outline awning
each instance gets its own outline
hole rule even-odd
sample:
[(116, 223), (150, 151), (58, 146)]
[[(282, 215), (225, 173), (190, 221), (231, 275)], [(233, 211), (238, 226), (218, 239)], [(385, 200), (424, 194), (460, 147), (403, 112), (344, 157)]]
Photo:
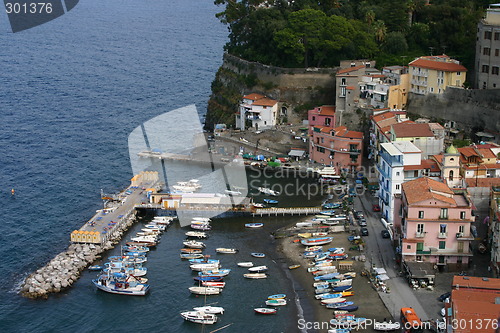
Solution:
[(302, 158), (305, 153), (305, 151), (304, 150), (300, 150), (292, 149), (289, 153), (288, 155), (290, 156)]
[(385, 281), (390, 279), (388, 275), (384, 274), (380, 274), (382, 275), (377, 275), (376, 278), (381, 281)]
[(385, 269), (383, 268), (374, 268), (374, 270), (377, 274), (378, 275), (386, 274), (387, 273)]

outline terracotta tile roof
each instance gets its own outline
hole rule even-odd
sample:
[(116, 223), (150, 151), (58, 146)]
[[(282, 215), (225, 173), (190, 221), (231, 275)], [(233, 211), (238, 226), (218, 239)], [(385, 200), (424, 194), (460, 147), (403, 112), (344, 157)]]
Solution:
[(425, 167), (421, 164), (419, 165), (406, 165), (403, 167), (404, 171), (419, 170), (423, 170)]
[(457, 149), (460, 153), (462, 155), (466, 157), (468, 157), (475, 156), (480, 157), (478, 153), (477, 153), (473, 147), (462, 147)]
[(434, 137), (434, 133), (429, 129), (429, 124), (425, 123), (420, 124), (407, 122), (403, 122), (405, 123), (393, 124), (392, 128), (397, 138), (414, 137)]
[(360, 69), (365, 68), (364, 64), (359, 66), (351, 67), (343, 69), (341, 69), (336, 73), (339, 74), (350, 73), (350, 72), (359, 70)]
[(500, 163), (494, 163), (496, 164), (490, 163), (492, 164), (484, 164), (480, 165), (480, 168), (483, 169), (483, 168), (486, 169), (500, 169)]
[(463, 66), (453, 62), (437, 61), (427, 58), (421, 57), (409, 63), (409, 66), (424, 68), (435, 70), (451, 72), (465, 72), (468, 70)]
[(481, 154), (483, 158), (496, 158), (496, 155), (488, 148), (478, 148), (477, 151)]
[(455, 288), (458, 284), (459, 288), (457, 289), (466, 288), (471, 288), (483, 290), (496, 290), (500, 293), (500, 279), (496, 278), (489, 278), (485, 281), (480, 277), (469, 276), (465, 277), (463, 276), (455, 275), (453, 278), (452, 287)]
[(348, 138), (357, 139), (362, 139), (363, 137), (363, 133), (361, 132), (353, 131), (349, 131), (345, 126), (341, 126), (333, 129), (335, 132), (335, 136)]
[(252, 105), (263, 106), (273, 106), (278, 103), (277, 101), (266, 97), (259, 99), (253, 102)]
[(475, 146), (478, 148), (497, 148), (500, 146), (494, 143), (489, 143), (487, 144), (479, 144)]
[(444, 156), (441, 154), (439, 155), (432, 155), (432, 156), (439, 164), (443, 164), (443, 160)]
[(323, 115), (331, 115), (331, 116), (335, 115), (335, 110), (336, 110), (335, 106), (322, 106), (318, 108), (319, 110), (318, 114)]
[(488, 187), (488, 188), (492, 186), (500, 186), (500, 178), (477, 178), (473, 177), (475, 178), (468, 178), (464, 179), (466, 180), (467, 187)]
[(431, 159), (425, 159), (421, 161), (421, 162), (425, 169), (429, 169), (432, 172), (439, 172), (440, 170), (440, 169), (436, 161)]
[(252, 100), (253, 100), (253, 101), (266, 97), (260, 94), (255, 93), (251, 93), (251, 94), (244, 96), (243, 95), (243, 99), (247, 99)]
[(451, 197), (445, 195), (454, 195), (453, 191), (445, 184), (429, 178), (427, 177), (421, 177), (407, 182), (402, 184), (403, 190), (405, 194), (407, 200), (409, 205), (415, 204), (427, 200), (437, 200), (450, 205), (456, 205), (456, 201)]
[(372, 118), (374, 122), (378, 122), (385, 119), (394, 118), (396, 115), (391, 111), (388, 111), (372, 116)]

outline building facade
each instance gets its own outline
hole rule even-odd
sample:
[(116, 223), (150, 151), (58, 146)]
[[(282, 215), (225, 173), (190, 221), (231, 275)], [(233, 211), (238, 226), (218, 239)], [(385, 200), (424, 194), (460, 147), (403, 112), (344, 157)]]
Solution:
[(486, 16), (479, 22), (477, 32), (475, 67), (475, 88), (480, 89), (500, 89), (500, 4), (491, 4), (486, 12)]
[(439, 154), (443, 152), (444, 147), (445, 129), (439, 123), (420, 123), (407, 122), (391, 125), (391, 142), (404, 141), (410, 141), (422, 151), (423, 158), (428, 158), (433, 155)]
[(401, 220), (401, 252), (403, 261), (430, 262), (439, 267), (446, 267), (451, 270), (461, 270), (467, 267), (472, 253), (470, 245), (474, 238), (471, 232), (471, 223), (475, 221), (472, 212), (474, 206), (465, 190), (452, 190), (445, 183), (431, 179), (427, 176), (406, 182), (402, 186), (401, 212), (396, 217)]
[(277, 101), (262, 95), (254, 93), (242, 97), (243, 99), (239, 107), (239, 111), (236, 115), (236, 128), (244, 130), (249, 127), (254, 128), (255, 130), (272, 128), (277, 124), (278, 112), (278, 103)]
[(326, 106), (317, 107), (313, 109), (308, 111), (309, 136), (312, 137), (313, 127), (325, 127), (333, 129), (336, 123), (335, 112), (335, 106), (324, 105)]

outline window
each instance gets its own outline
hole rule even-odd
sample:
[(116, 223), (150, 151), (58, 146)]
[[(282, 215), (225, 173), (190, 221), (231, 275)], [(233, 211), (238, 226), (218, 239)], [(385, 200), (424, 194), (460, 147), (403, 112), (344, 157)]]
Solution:
[(316, 138), (317, 140), (317, 144), (320, 144), (320, 138)]
[(495, 32), (494, 35), (494, 40), (499, 40), (500, 38), (500, 33), (499, 32)]
[(396, 190), (398, 190), (400, 189), (400, 185), (398, 184), (396, 184), (396, 188), (395, 186)]
[(449, 175), (449, 181), (453, 181), (453, 175), (454, 177), (453, 170), (450, 170)]
[(396, 176), (400, 176), (400, 172), (396, 172)]
[(314, 115), (312, 118), (312, 121), (315, 121), (316, 119)]
[(492, 74), (495, 75), (499, 75), (499, 67), (497, 66), (492, 66)]
[(346, 93), (346, 89), (345, 87), (341, 87), (340, 97), (345, 97)]
[[(461, 211), (460, 214), (460, 219), (465, 219), (466, 217), (466, 212), (465, 211)], [(461, 227), (463, 227), (462, 225)]]
[(440, 224), (440, 226), (439, 233), (442, 234), (446, 233), (447, 225), (445, 224)]
[(407, 245), (407, 249), (410, 250), (411, 249), (411, 245)]
[(347, 79), (343, 78), (341, 80), (341, 85), (344, 86), (346, 85), (346, 80)]
[(490, 48), (486, 47), (484, 47), (483, 50), (483, 55), (485, 55), (489, 56), (490, 54)]
[(417, 225), (417, 233), (424, 233), (424, 224), (420, 223), (418, 224)]
[(325, 126), (330, 126), (331, 122), (331, 118), (325, 118)]
[(321, 143), (324, 143), (324, 138), (321, 138)]
[(482, 72), (484, 73), (488, 73), (489, 71), (489, 66), (487, 65), (482, 65)]
[(317, 151), (321, 153), (324, 153), (325, 151), (326, 150), (322, 147), (317, 146)]
[(424, 211), (419, 211), (418, 216), (419, 219), (423, 219), (424, 217)]
[(443, 219), (448, 219), (448, 210), (447, 208), (443, 208), (441, 209), (440, 218)]
[(439, 249), (446, 249), (446, 241), (439, 241)]
[(495, 49), (495, 56), (499, 56), (500, 52), (500, 49)]
[(484, 39), (491, 39), (492, 35), (492, 32), (490, 31), (485, 31), (484, 34)]
[(459, 233), (462, 233), (463, 234), (465, 230), (465, 226), (464, 225), (460, 225), (459, 228)]

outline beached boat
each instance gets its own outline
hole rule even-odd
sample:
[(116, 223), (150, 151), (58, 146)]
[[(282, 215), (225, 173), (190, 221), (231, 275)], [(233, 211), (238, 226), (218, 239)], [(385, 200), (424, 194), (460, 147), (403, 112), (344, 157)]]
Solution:
[(207, 287), (192, 287), (188, 288), (191, 293), (201, 295), (215, 295), (220, 294), (220, 293), (222, 289), (221, 288)]
[(181, 259), (199, 259), (204, 258), (204, 255), (201, 253), (181, 253), (180, 256)]
[(330, 217), (335, 215), (336, 214), (335, 210), (323, 210), (325, 211), (321, 211), (320, 214), (326, 216)]
[(311, 222), (298, 222), (297, 224), (296, 222), (296, 227), (301, 228), (308, 227), (312, 227), (313, 225), (313, 223)]
[(333, 282), (331, 283), (332, 287), (349, 286), (353, 285), (352, 284), (352, 279), (344, 279), (344, 280)]
[(304, 245), (308, 246), (317, 245), (322, 245), (330, 243), (333, 241), (333, 237), (320, 237), (318, 238), (310, 238), (301, 240), (301, 244)]
[(200, 324), (214, 324), (217, 322), (217, 318), (218, 317), (213, 314), (206, 313), (198, 311), (187, 311), (179, 313), (184, 320)]
[(224, 288), (225, 286), (225, 282), (219, 281), (201, 281), (201, 285), (207, 287)]
[(263, 253), (251, 253), (251, 255), (252, 257), (261, 258), (265, 257), (265, 254)]
[(188, 237), (199, 238), (206, 238), (209, 236), (204, 232), (193, 231), (189, 231), (184, 234)]
[(322, 224), (330, 226), (339, 225), (340, 223), (340, 221), (338, 220), (325, 220), (320, 222), (322, 223)]
[(308, 233), (298, 233), (297, 236), (301, 238), (308, 238), (312, 237), (312, 233), (306, 232)]
[(265, 301), (265, 304), (268, 306), (285, 306), (287, 303), (288, 302), (284, 299), (269, 299)]
[(261, 203), (253, 203), (252, 205), (256, 208), (264, 208), (264, 205)]
[(338, 298), (333, 298), (325, 299), (321, 300), (321, 304), (325, 305), (329, 304), (340, 303), (346, 302), (346, 300), (345, 298), (337, 297)]
[(316, 281), (319, 281), (323, 280), (323, 281), (335, 278), (337, 276), (341, 274), (339, 273), (328, 273), (323, 275), (314, 277), (315, 282)]
[(184, 248), (180, 249), (180, 252), (183, 253), (202, 253), (203, 251), (203, 249), (193, 248)]
[(263, 199), (264, 203), (269, 204), (277, 204), (278, 202), (277, 200), (269, 199)]
[(253, 265), (253, 263), (251, 262), (240, 262), (236, 264), (240, 267), (252, 267)]
[(128, 275), (121, 273), (111, 273), (100, 275), (97, 279), (92, 280), (92, 282), (97, 288), (106, 292), (123, 295), (144, 296), (149, 290), (150, 286), (147, 284), (143, 284), (136, 282), (127, 282)]
[(223, 314), (225, 310), (224, 309), (223, 307), (209, 306), (203, 306), (201, 307), (194, 307), (193, 310), (210, 314)]
[(327, 282), (314, 282), (313, 285), (314, 288), (319, 289), (329, 288), (329, 283)]
[(341, 247), (339, 248), (335, 247), (333, 248), (329, 248), (328, 251), (334, 254), (340, 254), (345, 253), (345, 248)]
[(190, 248), (195, 248), (200, 249), (205, 247), (205, 244), (202, 242), (191, 240), (189, 241), (185, 241), (184, 240), (183, 245)]
[(323, 299), (334, 298), (345, 297), (354, 296), (354, 292), (350, 291), (344, 291), (346, 292), (334, 293), (325, 294), (320, 298)]
[(328, 293), (332, 291), (332, 289), (327, 287), (328, 288), (315, 288), (315, 294), (318, 295), (324, 294)]
[(311, 252), (317, 252), (322, 251), (322, 246), (316, 245), (314, 246), (310, 246), (306, 247), (304, 251)]
[(264, 224), (262, 223), (246, 223), (244, 226), (247, 228), (258, 228), (263, 227)]
[(312, 237), (321, 237), (328, 236), (328, 233), (326, 232), (314, 232), (316, 233), (312, 233)]
[(268, 296), (269, 301), (270, 300), (277, 299), (282, 299), (286, 298), (286, 294), (276, 294)]
[(244, 277), (250, 279), (263, 279), (267, 278), (267, 274), (263, 273), (246, 273), (248, 274), (243, 274)]
[(234, 248), (216, 248), (216, 250), (214, 250), (218, 253), (227, 254), (234, 254), (238, 252), (238, 250)]
[(347, 291), (352, 289), (352, 285), (347, 285), (345, 286), (341, 286), (333, 287), (332, 290), (335, 291), (340, 292), (338, 291), (342, 292)]
[(292, 270), (300, 267), (302, 265), (298, 264), (296, 264), (288, 266), (289, 269)]
[(248, 267), (248, 271), (255, 273), (258, 272), (264, 272), (268, 270), (268, 267), (264, 265), (262, 266), (257, 266), (249, 268)]
[(277, 196), (281, 193), (279, 192), (275, 191), (269, 188), (262, 187), (258, 187), (258, 189), (260, 192), (268, 195)]
[(316, 300), (317, 299), (325, 299), (338, 298), (342, 298), (342, 294), (340, 293), (333, 293), (335, 294), (327, 293), (323, 293), (325, 294), (321, 294), (315, 295)]
[(385, 322), (374, 322), (374, 324), (373, 329), (379, 331), (391, 331), (398, 330), (401, 328), (401, 324), (399, 322), (395, 322), (389, 321), (390, 322), (383, 321)]
[[(359, 307), (355, 305), (345, 305), (347, 306), (342, 306), (335, 308), (338, 309), (346, 311), (351, 312), (357, 311)], [(353, 303), (351, 302), (345, 302), (348, 303)]]
[(276, 309), (266, 308), (255, 308), (254, 311), (259, 314), (263, 314), (267, 315), (272, 314), (276, 314), (277, 312), (277, 310)]

